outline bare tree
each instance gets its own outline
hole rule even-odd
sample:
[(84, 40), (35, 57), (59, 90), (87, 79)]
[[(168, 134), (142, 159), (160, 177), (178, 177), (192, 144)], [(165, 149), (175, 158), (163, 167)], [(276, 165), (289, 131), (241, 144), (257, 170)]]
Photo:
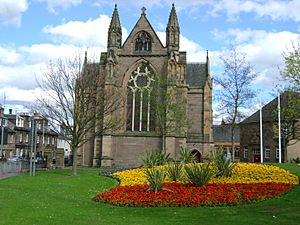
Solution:
[(228, 55), (219, 56), (224, 65), (224, 71), (222, 76), (214, 78), (215, 82), (219, 88), (216, 92), (216, 98), (219, 104), (218, 103), (219, 108), (218, 109), (221, 114), (224, 115), (226, 121), (230, 124), (231, 134), (232, 151), (232, 155), (233, 161), (235, 156), (234, 139), (234, 133), (237, 123), (244, 117), (242, 109), (248, 107), (252, 100), (255, 96), (255, 92), (251, 88), (251, 83), (257, 76), (249, 62), (246, 61), (246, 53), (238, 52), (236, 48), (232, 47), (230, 50)]
[(121, 125), (119, 120), (114, 117), (113, 113), (118, 107), (122, 107), (123, 101), (121, 95), (105, 86), (105, 76), (99, 76), (99, 71), (100, 67), (99, 63), (88, 63), (85, 57), (84, 63), (79, 56), (74, 56), (76, 57), (63, 60), (59, 58), (57, 61), (49, 63), (46, 70), (44, 71), (42, 80), (38, 82), (39, 86), (45, 94), (39, 97), (35, 109), (45, 116), (62, 129), (65, 133), (73, 155), (72, 175), (77, 176), (77, 151), (82, 145), (96, 136), (102, 134), (106, 131), (114, 129)]

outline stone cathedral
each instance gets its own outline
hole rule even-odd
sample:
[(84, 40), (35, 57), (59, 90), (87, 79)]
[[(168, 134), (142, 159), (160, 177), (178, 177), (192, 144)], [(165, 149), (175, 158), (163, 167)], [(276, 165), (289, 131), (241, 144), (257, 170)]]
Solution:
[[(158, 79), (163, 77), (175, 80), (173, 87), (180, 89), (181, 96), (173, 97), (174, 102), (178, 98), (186, 99), (183, 106), (189, 122), (184, 132), (170, 132), (164, 138), (165, 150), (174, 159), (182, 147), (190, 149), (199, 161), (213, 148), (212, 125), (212, 83), (210, 75), (210, 67), (208, 55), (204, 63), (186, 63), (186, 52), (180, 50), (180, 28), (174, 4), (173, 3), (166, 29), (166, 43), (161, 42), (146, 16), (146, 8), (142, 8), (140, 17), (124, 43), (122, 43), (122, 30), (117, 5), (115, 5), (108, 32), (107, 52), (102, 52), (100, 58), (99, 69), (94, 79), (105, 78), (104, 90), (113, 90), (117, 93), (124, 104), (113, 111), (109, 117), (118, 119), (119, 127), (113, 130), (106, 130), (100, 135), (91, 135), (91, 139), (78, 151), (80, 164), (91, 166), (106, 166), (133, 167), (142, 165), (142, 156), (151, 149), (162, 149), (162, 138), (155, 111), (149, 97), (154, 92), (153, 88)], [(101, 125), (106, 123), (105, 117), (95, 113), (95, 130)]]

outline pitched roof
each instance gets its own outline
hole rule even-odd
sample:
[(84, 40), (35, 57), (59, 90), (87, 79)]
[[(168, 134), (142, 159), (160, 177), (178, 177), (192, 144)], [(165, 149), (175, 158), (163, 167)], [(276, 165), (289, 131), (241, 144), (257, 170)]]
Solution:
[(163, 49), (163, 45), (160, 40), (156, 33), (151, 24), (148, 20), (144, 11), (144, 9), (139, 19), (131, 31), (127, 38), (123, 44), (122, 48), (124, 48), (127, 44), (127, 42), (132, 39), (134, 35), (140, 31), (144, 30), (144, 31), (148, 32), (155, 41), (156, 42), (158, 42)]
[[(276, 110), (278, 105), (278, 97), (276, 97), (264, 106), (262, 108), (262, 117), (264, 122), (268, 122), (277, 120)], [(260, 119), (260, 112), (258, 109), (257, 111), (247, 118), (240, 123), (241, 124), (254, 123), (258, 123)], [(290, 96), (291, 92), (285, 92), (280, 95), (280, 99), (281, 107), (284, 108), (288, 103), (288, 99), (291, 95)], [(300, 93), (292, 93), (292, 97), (293, 97), (300, 94)]]
[[(213, 137), (215, 142), (231, 142), (231, 126), (227, 124), (225, 125), (214, 125), (213, 128)], [(240, 128), (237, 124), (234, 131), (234, 141), (236, 142), (240, 142)]]
[(186, 68), (186, 76), (185, 74), (186, 82), (187, 84), (192, 87), (198, 86), (202, 87), (204, 86), (207, 79), (207, 67), (206, 63), (187, 63)]

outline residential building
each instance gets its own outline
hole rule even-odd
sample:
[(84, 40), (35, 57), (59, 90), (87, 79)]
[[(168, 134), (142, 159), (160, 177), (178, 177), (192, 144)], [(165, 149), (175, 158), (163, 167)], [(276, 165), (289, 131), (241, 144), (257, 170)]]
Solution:
[(33, 129), (33, 123), (36, 123), (35, 137), (36, 147), (36, 160), (41, 161), (46, 160), (47, 167), (52, 166), (55, 161), (55, 166), (63, 166), (63, 151), (57, 149), (57, 140), (58, 134), (50, 128), (48, 119), (42, 116), (38, 115), (31, 115), (27, 113), (17, 113), (13, 114), (11, 108), (8, 114), (4, 114), (4, 116), (7, 120), (6, 135), (6, 142), (4, 142), (3, 151), (2, 149), (3, 158), (7, 159), (15, 156), (24, 159), (29, 159), (29, 157), (32, 145)]

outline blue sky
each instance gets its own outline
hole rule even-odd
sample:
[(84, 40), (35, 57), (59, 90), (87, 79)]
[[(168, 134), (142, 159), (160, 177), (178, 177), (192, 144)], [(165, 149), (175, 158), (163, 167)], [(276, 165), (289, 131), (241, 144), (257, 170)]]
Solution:
[[(300, 41), (300, 0), (281, 1), (277, 0), (254, 0), (250, 1), (232, 0), (155, 0), (151, 1), (141, 0), (116, 1), (108, 0), (0, 0), (0, 102), (3, 103), (3, 97), (5, 93), (6, 112), (10, 107), (20, 112), (24, 109), (23, 104), (33, 101), (40, 92), (37, 87), (35, 77), (42, 76), (42, 71), (50, 60), (61, 57), (70, 56), (88, 49), (89, 57), (96, 60), (101, 51), (106, 51), (107, 31), (115, 3), (117, 3), (122, 27), (124, 40), (130, 32), (140, 15), (141, 7), (145, 6), (148, 19), (164, 43), (164, 34), (172, 3), (175, 3), (181, 30), (181, 51), (187, 51), (189, 62), (205, 61), (206, 49), (210, 51), (212, 77), (221, 75), (219, 56), (225, 53), (231, 44), (235, 44), (239, 50), (247, 54), (247, 59), (259, 74), (253, 85), (265, 103), (272, 99), (272, 91), (280, 79), (278, 67), (282, 66), (282, 58), (281, 53), (294, 41)], [(256, 109), (255, 105), (250, 109)]]

